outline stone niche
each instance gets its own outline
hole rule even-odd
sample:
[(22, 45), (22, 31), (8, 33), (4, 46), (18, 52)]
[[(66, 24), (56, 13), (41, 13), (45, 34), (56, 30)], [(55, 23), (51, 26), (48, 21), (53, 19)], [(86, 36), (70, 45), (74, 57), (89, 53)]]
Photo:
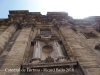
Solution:
[(97, 50), (100, 50), (100, 43), (97, 43), (95, 46), (96, 51)]
[(53, 51), (53, 47), (48, 45), (45, 45), (44, 47), (43, 45), (42, 52), (47, 53), (51, 53)]
[(98, 38), (98, 36), (93, 32), (83, 32), (83, 34), (87, 39), (94, 38)]

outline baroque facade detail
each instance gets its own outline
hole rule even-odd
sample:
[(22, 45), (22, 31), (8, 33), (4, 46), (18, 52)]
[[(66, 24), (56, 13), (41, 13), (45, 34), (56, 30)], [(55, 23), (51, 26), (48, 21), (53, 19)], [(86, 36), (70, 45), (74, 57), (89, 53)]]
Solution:
[(27, 10), (24, 10), (20, 11), (9, 11), (9, 14), (7, 19), (0, 19), (0, 74), (3, 75), (100, 75), (100, 27), (100, 17), (98, 16), (94, 16), (83, 19), (73, 19), (72, 17), (68, 16), (68, 13), (64, 12), (48, 12), (47, 15), (41, 15), (40, 12), (28, 12)]

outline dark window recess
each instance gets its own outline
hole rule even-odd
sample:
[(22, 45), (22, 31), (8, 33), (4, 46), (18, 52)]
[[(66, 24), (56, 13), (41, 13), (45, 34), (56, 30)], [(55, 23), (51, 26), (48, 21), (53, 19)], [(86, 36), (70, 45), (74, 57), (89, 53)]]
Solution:
[(37, 36), (33, 39), (36, 40), (42, 39), (41, 38), (41, 36)]
[(75, 32), (77, 32), (77, 29), (73, 27), (71, 29)]
[(55, 39), (58, 40), (60, 39), (56, 36), (51, 36), (51, 39)]
[(51, 34), (51, 30), (49, 29), (40, 29), (40, 34)]
[(97, 38), (97, 37), (94, 33), (90, 32), (89, 33), (85, 33), (83, 34), (87, 37), (85, 38)]
[(100, 50), (100, 43), (99, 43), (95, 45), (95, 49), (98, 50)]
[(36, 42), (31, 41), (31, 45), (34, 46), (34, 43)]

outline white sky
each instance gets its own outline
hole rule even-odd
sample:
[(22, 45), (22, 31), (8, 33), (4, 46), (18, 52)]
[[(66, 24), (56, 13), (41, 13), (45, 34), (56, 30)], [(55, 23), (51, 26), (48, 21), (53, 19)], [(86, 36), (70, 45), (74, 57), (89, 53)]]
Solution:
[(44, 14), (48, 11), (63, 11), (68, 12), (68, 14), (74, 18), (82, 18), (90, 16), (100, 16), (100, 8), (99, 10), (100, 6), (100, 0), (41, 0), (43, 1), (42, 4), (42, 9), (41, 10), (42, 14)]
[(100, 6), (100, 0), (0, 0), (0, 18), (5, 17), (7, 17), (9, 9), (10, 10), (29, 10), (31, 12), (41, 12), (42, 14), (46, 14), (47, 12), (60, 11), (68, 12), (68, 14), (74, 18), (84, 18), (90, 16), (100, 16), (100, 8), (99, 10)]

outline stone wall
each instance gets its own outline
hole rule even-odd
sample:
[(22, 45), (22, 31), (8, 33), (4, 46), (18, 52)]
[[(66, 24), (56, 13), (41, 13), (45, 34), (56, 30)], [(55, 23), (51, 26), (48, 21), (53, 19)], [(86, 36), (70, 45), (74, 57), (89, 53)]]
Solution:
[[(100, 64), (99, 62), (99, 58), (95, 52), (95, 50), (93, 50), (94, 48), (93, 47), (94, 47), (93, 45), (95, 44), (95, 42), (97, 42), (97, 39), (88, 39), (82, 33), (79, 32), (77, 34), (75, 32), (73, 32), (73, 30), (71, 28), (67, 28), (67, 27), (65, 28), (65, 27), (62, 27), (60, 29), (64, 37), (65, 37), (66, 42), (67, 42), (70, 48), (70, 50), (72, 50), (73, 53), (75, 57), (81, 66), (82, 69), (82, 68), (85, 74), (85, 75), (100, 75), (100, 65), (99, 65)], [(88, 46), (92, 44), (92, 47), (91, 46)], [(93, 48), (93, 49), (90, 48)], [(89, 42), (89, 41), (91, 41)], [(99, 41), (98, 42), (99, 42)]]
[(18, 75), (19, 74), (19, 70), (17, 73), (17, 71), (13, 72), (8, 72), (4, 70), (6, 69), (19, 69), (21, 65), (22, 64), (24, 59), (23, 58), (24, 55), (26, 50), (30, 48), (31, 41), (30, 43), (31, 39), (30, 41), (31, 36), (30, 38), (31, 32), (32, 27), (28, 27), (30, 28), (23, 28), (20, 33), (13, 46), (10, 51), (6, 57), (4, 62), (1, 68), (0, 69), (0, 74), (5, 75)]
[[(17, 75), (19, 74), (19, 70), (18, 72), (8, 72), (4, 70), (7, 69), (19, 69), (23, 63), (28, 62), (28, 60), (30, 60), (33, 58), (28, 58), (30, 52), (32, 52), (32, 51), (34, 47), (30, 48), (31, 46), (31, 42), (33, 42), (34, 38), (40, 33), (40, 29), (48, 29), (48, 28), (52, 30), (51, 33), (50, 37), (51, 35), (59, 37), (60, 39), (63, 43), (67, 53), (70, 59), (70, 61), (77, 62), (78, 62), (81, 68), (85, 75), (100, 75), (100, 51), (95, 49), (95, 45), (99, 43), (100, 41), (100, 33), (97, 31), (100, 31), (100, 20), (99, 15), (97, 18), (96, 16), (87, 18), (85, 19), (73, 19), (72, 17), (68, 16), (68, 14), (64, 12), (48, 12), (47, 15), (42, 15), (38, 12), (19, 11), (10, 11), (9, 13), (9, 17), (8, 19), (0, 20), (0, 59), (0, 66), (1, 66), (0, 70), (0, 74), (3, 75)], [(98, 36), (97, 38), (89, 38), (85, 37), (84, 32), (92, 32)], [(29, 51), (30, 49), (31, 51)], [(35, 28), (32, 28), (33, 27)]]
[(17, 28), (17, 26), (12, 25), (8, 27), (0, 36), (0, 55), (2, 53), (5, 47), (13, 35)]

